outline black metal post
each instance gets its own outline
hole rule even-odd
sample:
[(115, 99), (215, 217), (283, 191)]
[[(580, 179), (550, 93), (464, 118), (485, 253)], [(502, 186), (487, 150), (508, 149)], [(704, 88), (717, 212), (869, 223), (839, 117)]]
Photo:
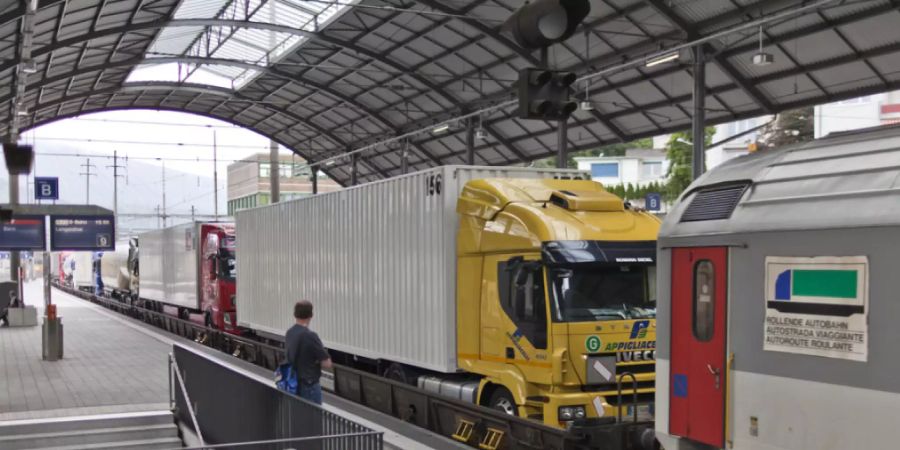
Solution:
[(317, 175), (319, 170), (318, 166), (313, 166), (312, 168), (311, 166), (312, 173), (311, 171), (310, 179), (312, 186), (312, 194), (315, 195), (318, 193)]
[(693, 82), (694, 80), (693, 95), (692, 138), (693, 142), (692, 175), (695, 180), (705, 172), (705, 98), (706, 94), (705, 75), (705, 61), (702, 46), (697, 46), (692, 49), (694, 62), (693, 73)]
[(351, 185), (353, 186), (357, 185), (358, 181), (358, 154), (354, 153), (351, 157)]
[(467, 128), (466, 143), (467, 147), (466, 152), (466, 164), (472, 166), (470, 165), (474, 165), (475, 141), (475, 121), (470, 118), (467, 122)]
[(567, 137), (568, 131), (568, 125), (567, 120), (559, 120), (557, 129), (558, 135), (557, 162), (555, 167), (559, 168), (567, 168), (567, 149), (568, 141)]

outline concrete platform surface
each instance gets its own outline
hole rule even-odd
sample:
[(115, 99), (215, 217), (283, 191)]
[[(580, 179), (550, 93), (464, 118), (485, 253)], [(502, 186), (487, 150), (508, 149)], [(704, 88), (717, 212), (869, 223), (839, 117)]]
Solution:
[[(94, 414), (163, 410), (168, 409), (168, 369), (167, 356), (171, 348), (170, 344), (155, 338), (114, 318), (113, 313), (54, 289), (52, 297), (64, 326), (64, 359), (54, 362), (42, 361), (41, 327), (17, 328), (0, 328), (0, 421)], [(38, 306), (39, 315), (43, 317), (43, 294), (41, 281), (26, 283), (25, 298), (26, 304)]]

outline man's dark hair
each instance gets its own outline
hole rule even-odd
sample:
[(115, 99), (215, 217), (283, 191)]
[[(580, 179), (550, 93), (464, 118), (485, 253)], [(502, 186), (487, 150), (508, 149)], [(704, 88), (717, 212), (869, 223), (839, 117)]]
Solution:
[(307, 300), (301, 300), (296, 303), (294, 309), (294, 317), (301, 320), (310, 319), (313, 315), (313, 306), (311, 302)]

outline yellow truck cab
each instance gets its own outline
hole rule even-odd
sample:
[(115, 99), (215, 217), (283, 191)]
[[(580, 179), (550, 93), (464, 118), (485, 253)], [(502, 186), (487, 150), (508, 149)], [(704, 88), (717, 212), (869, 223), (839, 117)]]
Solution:
[[(460, 222), (457, 241), (457, 356), (460, 369), (481, 376), (477, 402), (516, 415), (540, 420), (550, 425), (566, 427), (583, 419), (630, 414), (635, 392), (643, 414), (653, 412), (656, 292), (655, 280), (656, 240), (660, 222), (655, 216), (629, 207), (619, 198), (605, 191), (599, 183), (585, 180), (487, 178), (467, 182), (456, 203)], [(621, 378), (622, 397), (616, 392)]]

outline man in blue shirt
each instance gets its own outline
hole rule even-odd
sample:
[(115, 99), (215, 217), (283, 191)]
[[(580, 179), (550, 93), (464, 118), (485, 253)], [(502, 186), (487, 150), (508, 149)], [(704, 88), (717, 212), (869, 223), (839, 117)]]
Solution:
[(321, 369), (332, 369), (332, 362), (330, 356), (316, 333), (308, 328), (313, 315), (313, 305), (307, 299), (296, 302), (294, 309), (294, 316), (297, 322), (287, 332), (285, 338), (286, 357), (297, 373), (300, 397), (317, 404), (322, 404), (322, 393), (320, 383)]

